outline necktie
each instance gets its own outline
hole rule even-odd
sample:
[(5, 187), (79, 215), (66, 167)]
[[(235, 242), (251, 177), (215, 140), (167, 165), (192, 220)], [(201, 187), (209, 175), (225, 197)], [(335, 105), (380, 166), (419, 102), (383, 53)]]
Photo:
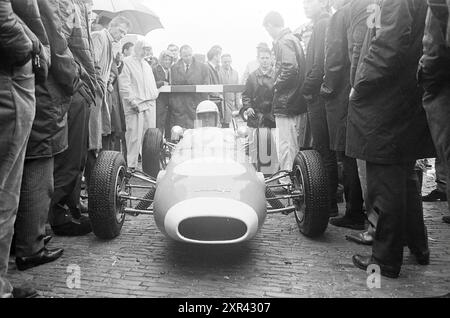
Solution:
[(188, 73), (190, 67), (191, 66), (187, 64), (186, 67), (186, 73)]

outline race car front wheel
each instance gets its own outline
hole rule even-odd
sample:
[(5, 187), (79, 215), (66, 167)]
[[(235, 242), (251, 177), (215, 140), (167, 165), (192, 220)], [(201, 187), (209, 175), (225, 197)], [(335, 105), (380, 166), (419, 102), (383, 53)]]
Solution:
[(315, 151), (308, 150), (300, 152), (295, 159), (292, 175), (294, 188), (302, 194), (299, 199), (294, 200), (296, 208), (294, 215), (301, 233), (308, 237), (316, 237), (322, 235), (325, 231), (328, 225), (329, 219), (329, 200), (327, 182), (327, 178), (324, 166), (319, 153)]
[(163, 159), (162, 153), (163, 147), (163, 135), (159, 129), (150, 128), (145, 132), (142, 148), (142, 165), (144, 173), (152, 177), (156, 178), (161, 170), (161, 162)]
[(125, 218), (125, 204), (120, 198), (120, 194), (126, 190), (126, 172), (127, 170), (125, 160), (119, 152), (102, 151), (97, 159), (91, 178), (89, 190), (89, 214), (94, 234), (101, 239), (112, 239), (116, 237), (120, 234)]

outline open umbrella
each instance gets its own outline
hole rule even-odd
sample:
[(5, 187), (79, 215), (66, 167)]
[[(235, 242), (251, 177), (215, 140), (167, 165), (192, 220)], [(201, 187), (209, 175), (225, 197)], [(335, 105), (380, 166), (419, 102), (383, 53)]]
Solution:
[(156, 29), (163, 28), (162, 24), (159, 17), (145, 5), (142, 2), (142, 0), (94, 0), (93, 11), (98, 15), (98, 19), (105, 19), (110, 20), (119, 15), (123, 16), (129, 19), (132, 24), (132, 29), (128, 31), (131, 33), (145, 35), (151, 31)]

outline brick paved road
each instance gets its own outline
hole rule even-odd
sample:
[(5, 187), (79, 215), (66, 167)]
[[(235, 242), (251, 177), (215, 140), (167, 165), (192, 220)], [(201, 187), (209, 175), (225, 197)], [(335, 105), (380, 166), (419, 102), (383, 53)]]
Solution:
[[(122, 235), (113, 241), (103, 242), (91, 235), (80, 238), (54, 238), (49, 247), (65, 247), (65, 255), (56, 262), (19, 273), (11, 259), (10, 264), (10, 277), (13, 283), (19, 284), (27, 281), (35, 285), (45, 297), (428, 297), (450, 293), (450, 226), (442, 223), (441, 219), (446, 210), (445, 203), (425, 204), (426, 221), (429, 231), (432, 258), (430, 266), (417, 266), (407, 250), (401, 276), (398, 280), (382, 278), (381, 289), (371, 290), (366, 287), (367, 274), (353, 266), (351, 258), (354, 253), (370, 253), (370, 248), (356, 245), (345, 240), (347, 231), (330, 226), (325, 235), (319, 240), (310, 240), (299, 234), (293, 216), (270, 216), (263, 229), (253, 241), (243, 245), (211, 248), (177, 244), (167, 239), (157, 230), (151, 216), (129, 217), (124, 226)], [(68, 276), (67, 267), (76, 263), (81, 269), (81, 289), (68, 289), (66, 282)]]

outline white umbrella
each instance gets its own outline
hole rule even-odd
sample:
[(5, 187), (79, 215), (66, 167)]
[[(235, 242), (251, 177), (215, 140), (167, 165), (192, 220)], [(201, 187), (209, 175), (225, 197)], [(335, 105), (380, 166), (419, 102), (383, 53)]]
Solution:
[(132, 24), (132, 29), (128, 32), (131, 33), (145, 35), (151, 31), (156, 29), (163, 28), (162, 24), (159, 17), (145, 5), (144, 5), (142, 0), (94, 0), (93, 11), (98, 14), (99, 19), (104, 18), (111, 19), (118, 15), (128, 18)]

